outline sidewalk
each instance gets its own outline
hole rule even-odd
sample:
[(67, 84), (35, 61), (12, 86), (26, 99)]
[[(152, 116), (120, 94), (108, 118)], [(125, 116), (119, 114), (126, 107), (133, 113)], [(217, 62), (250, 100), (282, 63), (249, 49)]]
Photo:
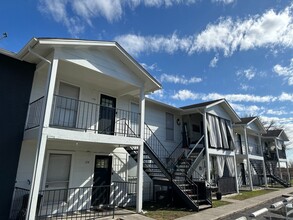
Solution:
[(186, 216), (176, 219), (177, 220), (192, 220), (196, 219), (207, 220), (214, 220), (225, 217), (240, 211), (251, 208), (266, 202), (267, 201), (279, 196), (286, 195), (293, 192), (293, 188), (289, 186), (289, 188), (282, 189), (266, 194), (248, 199), (244, 200), (234, 200), (227, 198), (222, 198), (222, 200), (232, 202), (232, 204), (230, 204), (216, 208), (212, 208), (208, 209)]
[[(238, 200), (230, 199), (228, 196), (221, 199), (225, 201), (232, 202), (232, 204), (230, 204), (216, 208), (211, 208), (189, 215), (176, 219), (177, 220), (192, 220), (196, 219), (205, 220), (214, 220), (227, 217), (237, 212), (254, 207), (274, 198), (284, 195), (288, 195), (289, 193), (293, 193), (293, 187), (283, 189), (279, 189), (276, 191), (259, 196), (244, 200)], [(131, 211), (125, 210), (124, 211), (115, 215), (114, 220), (153, 220), (153, 219), (140, 214), (137, 214)], [(100, 220), (113, 220), (113, 217), (105, 217)]]

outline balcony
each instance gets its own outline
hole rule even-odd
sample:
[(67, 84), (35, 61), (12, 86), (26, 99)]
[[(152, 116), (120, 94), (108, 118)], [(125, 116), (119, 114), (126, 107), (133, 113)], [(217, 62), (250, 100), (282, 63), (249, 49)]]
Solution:
[[(128, 137), (140, 137), (139, 128), (140, 118), (140, 114), (121, 109), (101, 105), (85, 101), (70, 98), (56, 95), (54, 95), (50, 121), (50, 127), (88, 132), (90, 131), (94, 133)], [(29, 104), (29, 107), (27, 121), (25, 129), (27, 130), (39, 127), (44, 97), (42, 97)]]
[(278, 149), (279, 158), (282, 159), (286, 159), (286, 154), (285, 150), (281, 149), (283, 150), (280, 150)]
[[(256, 156), (262, 156), (261, 151), (261, 146), (259, 144), (248, 142), (248, 154)], [(239, 142), (241, 141), (236, 141), (235, 144), (235, 148), (236, 146), (235, 151), (237, 155), (241, 154), (245, 155), (246, 153), (245, 142), (243, 141)]]

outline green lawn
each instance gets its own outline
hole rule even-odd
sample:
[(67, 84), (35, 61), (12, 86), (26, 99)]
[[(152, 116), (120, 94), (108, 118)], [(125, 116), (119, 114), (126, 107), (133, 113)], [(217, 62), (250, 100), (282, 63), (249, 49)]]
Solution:
[(254, 197), (266, 194), (277, 190), (273, 189), (263, 189), (263, 190), (247, 191), (239, 191), (241, 192), (237, 195), (229, 197), (230, 199), (243, 200)]
[(213, 208), (215, 208), (226, 205), (231, 204), (230, 202), (221, 200), (213, 200)]
[(146, 211), (145, 216), (158, 220), (165, 220), (163, 219), (171, 220), (185, 216), (194, 213), (194, 212), (188, 209), (184, 208), (172, 207), (165, 204), (159, 203), (154, 203), (148, 202), (150, 203), (144, 203), (143, 208), (144, 211)]

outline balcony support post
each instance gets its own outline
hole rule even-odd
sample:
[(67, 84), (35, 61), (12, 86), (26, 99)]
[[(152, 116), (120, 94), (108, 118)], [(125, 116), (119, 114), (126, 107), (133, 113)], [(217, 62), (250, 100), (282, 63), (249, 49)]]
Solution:
[(141, 144), (138, 149), (137, 170), (137, 182), (136, 187), (137, 185), (136, 193), (137, 191), (136, 206), (136, 211), (137, 213), (141, 213), (142, 212), (143, 196), (143, 162), (144, 142), (144, 134), (145, 114), (145, 101), (144, 86), (142, 86), (140, 90), (140, 115), (141, 113), (140, 122), (140, 132)]
[(261, 136), (262, 135), (258, 134), (258, 139), (260, 150), (260, 152), (262, 156), (263, 160), (262, 159), (263, 169), (263, 173), (264, 177), (265, 187), (268, 188), (267, 178), (266, 171), (264, 156), (263, 149), (262, 145)]
[(204, 136), (204, 142), (206, 153), (206, 176), (207, 182), (211, 183), (210, 171), (211, 173), (210, 160), (209, 147), (208, 142), (209, 144), (208, 139), (207, 122), (207, 116), (206, 111), (204, 111), (203, 116), (203, 120)]
[[(43, 168), (46, 149), (47, 139), (48, 138), (46, 134), (44, 134), (44, 128), (48, 127), (50, 118), (51, 110), (53, 99), (54, 88), (56, 79), (58, 63), (58, 59), (54, 58), (52, 63), (44, 58), (41, 58), (49, 64), (48, 70), (48, 74), (47, 78), (46, 87), (42, 109), (40, 120), (40, 129), (39, 129), (36, 153), (34, 166), (31, 184), (30, 194), (27, 208), (26, 219), (34, 219), (37, 214), (37, 205), (38, 197), (40, 186), (42, 175), (42, 168)], [(36, 52), (29, 51), (34, 54)]]
[(275, 141), (275, 147), (277, 158), (277, 162), (279, 167), (279, 171), (281, 179), (282, 179), (282, 175), (280, 163), (280, 160), (278, 146), (278, 140), (276, 137), (274, 143)]
[(247, 130), (246, 125), (244, 128), (245, 144), (246, 153), (247, 167), (248, 174), (249, 178), (249, 182), (250, 190), (253, 190), (253, 184), (252, 180), (251, 165), (249, 155), (250, 155), (248, 143)]

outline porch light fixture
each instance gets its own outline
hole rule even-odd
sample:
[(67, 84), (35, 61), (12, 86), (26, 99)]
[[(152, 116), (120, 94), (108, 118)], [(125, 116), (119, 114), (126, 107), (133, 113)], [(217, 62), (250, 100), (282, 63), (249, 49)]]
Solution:
[(181, 122), (179, 118), (178, 118), (176, 122), (178, 124), (176, 125), (181, 125)]

